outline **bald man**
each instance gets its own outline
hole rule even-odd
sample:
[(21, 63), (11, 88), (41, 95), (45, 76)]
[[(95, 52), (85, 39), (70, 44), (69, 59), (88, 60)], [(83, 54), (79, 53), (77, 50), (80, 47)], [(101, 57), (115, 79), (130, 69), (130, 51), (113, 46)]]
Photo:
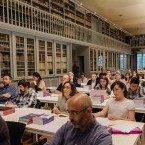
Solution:
[(48, 142), (44, 145), (112, 145), (112, 138), (110, 133), (102, 126), (95, 120), (92, 114), (92, 104), (91, 99), (85, 94), (81, 94), (79, 93), (74, 96), (70, 98), (67, 102), (67, 109), (69, 116), (70, 121), (69, 121), (62, 126), (56, 133), (54, 137), (51, 142)]
[(67, 74), (63, 75), (62, 80), (62, 84), (61, 82), (55, 91), (56, 94), (58, 94), (62, 93), (62, 87), (65, 82), (69, 82), (70, 80), (69, 76)]

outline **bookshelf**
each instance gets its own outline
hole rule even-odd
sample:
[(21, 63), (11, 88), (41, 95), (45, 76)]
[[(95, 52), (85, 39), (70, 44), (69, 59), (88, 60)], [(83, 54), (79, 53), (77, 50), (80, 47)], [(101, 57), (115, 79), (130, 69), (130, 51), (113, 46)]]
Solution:
[(11, 66), (10, 59), (10, 41), (9, 43), (10, 39), (9, 41), (9, 35), (8, 34), (4, 34), (0, 33), (0, 70), (1, 72), (0, 73), (2, 77), (4, 73), (11, 73), (10, 64)]
[(67, 45), (58, 43), (56, 43), (56, 74), (58, 75), (62, 74), (67, 73), (68, 69), (67, 71)]
[(52, 42), (47, 42), (47, 60), (46, 58), (47, 62), (47, 66), (48, 74), (52, 74), (51, 75), (54, 73), (53, 70), (53, 58), (54, 60), (53, 55), (53, 51)]
[(67, 73), (67, 46), (66, 45), (62, 45), (62, 71), (63, 73)]
[(35, 59), (34, 44), (34, 39), (27, 38), (27, 66), (28, 76), (32, 76), (33, 72), (35, 72)]
[(25, 75), (25, 56), (24, 41), (24, 37), (22, 37), (16, 36), (16, 65), (17, 69), (16, 67), (17, 71), (17, 77), (24, 77)]
[(61, 44), (56, 43), (56, 74), (61, 74)]
[(38, 47), (39, 59), (39, 72), (41, 76), (45, 76), (46, 74), (46, 68), (45, 70), (46, 66), (46, 62), (45, 64), (46, 57), (45, 52), (45, 41), (41, 40), (39, 40), (38, 42), (39, 44), (38, 45), (39, 49)]

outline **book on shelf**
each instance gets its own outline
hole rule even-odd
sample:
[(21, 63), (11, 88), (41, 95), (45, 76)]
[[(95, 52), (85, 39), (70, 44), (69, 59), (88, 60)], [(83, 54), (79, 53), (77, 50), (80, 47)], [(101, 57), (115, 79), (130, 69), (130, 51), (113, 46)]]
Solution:
[(3, 116), (10, 114), (15, 112), (15, 108), (10, 107), (0, 106), (0, 115)]
[(37, 114), (32, 113), (19, 117), (19, 122), (22, 122), (28, 124), (33, 123), (33, 117), (36, 117), (37, 115), (37, 117), (41, 115), (43, 115), (43, 113), (41, 114)]
[(43, 125), (50, 122), (54, 120), (54, 116), (52, 114), (48, 115), (44, 114), (40, 116), (33, 117), (33, 123), (36, 124)]

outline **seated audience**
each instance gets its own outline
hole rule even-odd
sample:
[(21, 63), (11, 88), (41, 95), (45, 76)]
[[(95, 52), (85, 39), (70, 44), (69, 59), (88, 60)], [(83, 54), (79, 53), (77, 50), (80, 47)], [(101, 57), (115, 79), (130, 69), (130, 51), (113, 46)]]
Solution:
[(98, 78), (96, 73), (92, 73), (91, 75), (91, 79), (87, 82), (87, 85), (90, 85), (93, 90), (98, 84), (100, 80), (99, 77)]
[(139, 79), (139, 75), (136, 70), (133, 70), (132, 77), (135, 77)]
[(101, 71), (99, 74), (99, 78), (103, 76), (106, 76), (106, 72), (104, 66), (103, 68), (102, 66)]
[(77, 87), (80, 87), (82, 85), (78, 84), (77, 78), (73, 76), (75, 75), (71, 72), (68, 72), (68, 75), (70, 79), (70, 82), (75, 83), (73, 84)]
[(62, 93), (62, 88), (65, 82), (69, 82), (70, 79), (68, 75), (66, 73), (64, 76), (63, 74), (62, 80), (62, 84), (61, 82), (55, 91), (56, 94)]
[(35, 89), (36, 92), (40, 91), (44, 89), (45, 91), (46, 88), (45, 83), (42, 79), (39, 73), (38, 72), (34, 72), (32, 78), (31, 85), (30, 86)]
[(112, 84), (116, 81), (120, 81), (124, 83), (124, 80), (122, 79), (121, 72), (119, 70), (115, 72), (115, 76), (114, 80), (110, 80), (108, 77), (109, 83), (110, 86)]
[(144, 87), (140, 86), (139, 85), (140, 82), (138, 78), (134, 77), (133, 77), (130, 82), (130, 87), (128, 88), (128, 92), (127, 97), (130, 99), (140, 99), (145, 98), (145, 96)]
[(106, 76), (102, 76), (100, 79), (100, 83), (95, 87), (95, 89), (100, 90), (106, 90), (106, 94), (107, 96), (106, 95), (107, 99), (111, 93), (111, 91), (109, 87), (108, 86), (108, 78)]
[(128, 69), (127, 72), (128, 73), (130, 74), (130, 78), (132, 78), (133, 74), (132, 75), (132, 70), (130, 69)]
[(59, 96), (58, 98), (58, 102), (54, 108), (53, 111), (53, 113), (57, 114), (64, 113), (66, 114), (66, 103), (68, 99), (77, 93), (78, 93), (78, 92), (74, 84), (70, 82), (65, 82), (62, 88), (62, 96)]
[(67, 107), (67, 113), (68, 111), (70, 121), (66, 122), (56, 133), (51, 141), (49, 141), (43, 145), (112, 145), (112, 139), (111, 135), (107, 130), (107, 129), (100, 125), (95, 119), (92, 113), (92, 103), (90, 97), (89, 97), (85, 94), (81, 94), (79, 93), (77, 94), (69, 99), (68, 99), (66, 107)]
[(113, 80), (113, 75), (112, 77), (111, 71), (112, 70), (108, 69), (106, 71), (106, 76), (109, 80)]
[(0, 130), (0, 145), (10, 145), (10, 141), (9, 132), (6, 122), (3, 120), (1, 116), (0, 117), (0, 127), (1, 125)]
[(31, 108), (35, 107), (36, 103), (36, 93), (34, 89), (30, 88), (30, 82), (29, 82), (25, 80), (20, 80), (18, 83), (19, 92), (18, 93), (17, 97), (15, 98), (13, 103), (11, 102), (6, 102), (6, 103), (5, 105), (9, 107), (17, 107), (22, 108), (27, 107), (25, 108), (29, 107), (33, 107)]
[(83, 83), (87, 83), (88, 81), (89, 80), (85, 77), (85, 73), (81, 73), (80, 78), (78, 80), (79, 84)]
[(128, 87), (130, 84), (130, 79), (131, 81), (130, 73), (126, 73), (125, 76), (125, 83)]
[(15, 86), (14, 86), (10, 83), (12, 83), (12, 76), (9, 74), (4, 74), (3, 77), (3, 87), (0, 88), (0, 104), (3, 104), (7, 102), (8, 101), (13, 102), (13, 101), (15, 98), (17, 94), (17, 92)]
[(111, 91), (112, 89), (115, 96), (115, 98), (111, 98), (110, 101), (109, 99), (106, 105), (103, 109), (103, 110), (95, 114), (95, 117), (105, 117), (107, 114), (107, 117), (111, 120), (125, 120), (134, 121), (135, 119), (135, 105), (133, 101), (126, 98), (127, 96), (127, 90), (125, 84), (120, 81), (115, 81), (111, 86)]

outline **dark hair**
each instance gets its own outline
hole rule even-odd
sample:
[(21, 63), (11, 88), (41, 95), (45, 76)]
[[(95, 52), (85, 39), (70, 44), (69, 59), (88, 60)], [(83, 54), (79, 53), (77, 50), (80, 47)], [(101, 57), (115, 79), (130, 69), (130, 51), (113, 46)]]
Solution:
[(128, 74), (129, 76), (129, 80), (131, 78), (130, 73), (126, 73), (125, 76), (125, 81), (127, 81), (126, 75)]
[(85, 73), (83, 72), (79, 75), (84, 75), (85, 77)]
[(130, 84), (135, 83), (133, 84), (138, 84), (139, 86), (139, 81), (140, 83), (139, 78), (135, 77), (134, 77), (132, 78), (131, 79)]
[(72, 82), (65, 82), (62, 87), (62, 94), (64, 97), (64, 91), (63, 91), (65, 87), (65, 84), (68, 84), (66, 83), (70, 84), (71, 90), (70, 96), (74, 96), (77, 92), (78, 94), (78, 92), (75, 86)]
[(24, 87), (28, 87), (29, 89), (30, 85), (30, 82), (26, 81), (28, 80), (23, 79), (18, 82), (18, 86), (21, 85)]
[(39, 73), (38, 72), (34, 72), (33, 75), (34, 76), (38, 78), (38, 85), (39, 83), (42, 79)]
[(122, 89), (124, 89), (124, 96), (127, 97), (127, 90), (126, 86), (123, 82), (119, 81), (115, 81), (111, 86), (111, 90), (113, 90), (113, 88), (117, 85)]
[(4, 74), (3, 74), (2, 78), (6, 76), (8, 76), (11, 80), (12, 78), (12, 77), (10, 73), (6, 73)]
[[(106, 76), (102, 76), (101, 75), (100, 80), (102, 79), (106, 80), (106, 84), (105, 88), (107, 88), (109, 82), (107, 77)], [(102, 85), (100, 84), (101, 89), (102, 89)]]

